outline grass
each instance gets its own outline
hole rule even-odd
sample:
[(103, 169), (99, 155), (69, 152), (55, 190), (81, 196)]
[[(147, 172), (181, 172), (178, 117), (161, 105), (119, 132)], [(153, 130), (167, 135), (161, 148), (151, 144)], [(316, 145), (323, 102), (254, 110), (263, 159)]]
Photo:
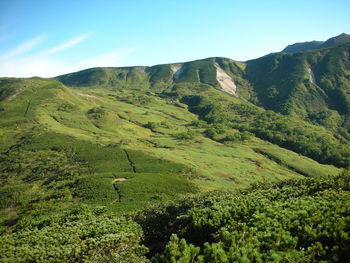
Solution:
[(153, 153), (171, 161), (185, 164), (192, 168), (197, 173), (190, 175), (196, 183), (203, 190), (228, 189), (235, 189), (249, 186), (252, 182), (264, 180), (269, 181), (273, 181), (295, 177), (300, 177), (300, 175), (273, 162), (264, 156), (253, 151), (249, 145), (238, 143), (228, 146), (218, 143), (206, 138), (200, 138), (200, 136), (196, 139), (186, 143), (173, 139), (169, 139), (162, 137), (153, 140), (163, 146), (152, 150)]
[(290, 169), (295, 171), (300, 174), (307, 176), (319, 176), (334, 175), (339, 174), (341, 170), (333, 166), (329, 165), (322, 165), (311, 159), (297, 154), (291, 151), (271, 145), (267, 145), (261, 148), (254, 148), (255, 151), (264, 155), (268, 158)]
[[(47, 138), (58, 136), (57, 143), (72, 140), (76, 146), (77, 156), (83, 160), (94, 163), (94, 172), (112, 172), (112, 170), (126, 172), (131, 170), (125, 159), (125, 154), (121, 148), (127, 148), (135, 161), (135, 165), (140, 172), (159, 172), (159, 166), (168, 165), (171, 172), (182, 173), (187, 169), (175, 168), (179, 164), (185, 165), (191, 169), (184, 173), (196, 174), (201, 179), (194, 179), (203, 189), (228, 188), (244, 187), (257, 180), (275, 180), (297, 176), (297, 173), (254, 151), (250, 144), (235, 143), (231, 145), (224, 145), (213, 141), (202, 136), (203, 129), (190, 126), (190, 124), (198, 118), (187, 111), (185, 106), (179, 107), (173, 101), (144, 94), (149, 98), (146, 104), (133, 103), (126, 100), (134, 93), (131, 91), (117, 92), (92, 88), (77, 90), (58, 90), (61, 101), (54, 100), (45, 102), (45, 107), (38, 107), (36, 111), (36, 119), (47, 129), (55, 131), (58, 135), (48, 135)], [(195, 140), (189, 141), (176, 140), (173, 135), (186, 131), (187, 127), (191, 127), (198, 135)], [(106, 113), (98, 123), (98, 127), (94, 124), (95, 120), (89, 118), (87, 113), (91, 108), (102, 107)], [(160, 125), (152, 130), (144, 127), (148, 122), (163, 123), (168, 125)], [(62, 108), (62, 103), (73, 105), (66, 110), (57, 111), (58, 106)], [(145, 156), (156, 156), (156, 162), (145, 159)], [(70, 136), (69, 140), (61, 138), (59, 134), (66, 134)], [(119, 145), (118, 147), (103, 147), (99, 145)], [(39, 137), (35, 140), (44, 143), (45, 139)], [(85, 150), (80, 144), (90, 144)], [(120, 167), (113, 161), (116, 159), (120, 160)], [(83, 94), (94, 96), (95, 98), (78, 95)], [(54, 145), (53, 141), (47, 141), (47, 145)], [(146, 153), (139, 158), (137, 154), (141, 152)], [(164, 159), (168, 160), (169, 164), (162, 163)], [(262, 141), (254, 139), (257, 145)], [(140, 150), (134, 154), (133, 150)], [(236, 102), (240, 100), (233, 98)], [(115, 159), (110, 157), (115, 155)]]
[[(9, 102), (5, 97), (0, 104), (5, 110), (0, 112), (0, 137), (2, 157), (2, 171), (6, 171), (2, 177), (3, 205), (1, 221), (3, 228), (10, 228), (17, 224), (24, 225), (31, 221), (39, 222), (50, 216), (83, 203), (93, 206), (103, 205), (112, 211), (124, 213), (140, 208), (148, 202), (160, 202), (181, 195), (220, 189), (239, 189), (248, 187), (254, 183), (264, 181), (277, 181), (292, 178), (300, 178), (303, 174), (337, 172), (336, 168), (321, 165), (311, 160), (298, 155), (293, 155), (293, 160), (285, 150), (254, 137), (244, 142), (221, 143), (206, 137), (205, 132), (207, 125), (197, 127), (194, 123), (198, 120), (198, 116), (190, 112), (187, 106), (174, 97), (159, 96), (147, 86), (139, 87), (145, 79), (140, 69), (123, 69), (103, 69), (107, 77), (102, 79), (106, 86), (66, 87), (56, 81), (35, 78), (7, 83), (6, 88), (12, 89), (22, 85), (26, 87)], [(199, 91), (214, 100), (220, 100), (243, 111), (257, 108), (245, 101), (228, 95), (206, 84), (200, 83), (189, 85), (179, 81), (174, 87), (181, 96)], [(203, 67), (210, 71), (207, 61), (190, 66), (199, 73)], [(270, 149), (278, 157), (280, 162), (255, 149)], [(121, 89), (119, 82), (113, 83), (113, 78), (124, 78), (126, 89)], [(160, 68), (157, 83), (169, 68)], [(191, 132), (191, 137), (179, 139), (178, 134)], [(239, 131), (230, 128), (219, 138)], [(113, 184), (114, 178), (126, 178), (126, 181)], [(121, 197), (120, 203), (116, 191), (115, 185), (120, 191)], [(227, 72), (232, 74), (231, 69), (233, 65), (227, 64)], [(300, 162), (300, 167), (291, 166), (293, 162)], [(202, 82), (211, 83), (199, 75)], [(173, 81), (165, 78), (164, 83)], [(30, 107), (25, 114), (30, 99)], [(92, 84), (100, 78), (96, 77)], [(68, 76), (72, 82), (76, 81)], [(8, 96), (14, 93), (8, 92)]]
[[(185, 178), (180, 176), (167, 174), (149, 173), (123, 173), (94, 174), (90, 176), (86, 176), (81, 178), (76, 181), (75, 194), (80, 198), (82, 203), (94, 206), (98, 206), (105, 205), (110, 211), (126, 212), (133, 211), (142, 207), (143, 204), (150, 201), (157, 202), (168, 200), (186, 194), (198, 192), (196, 186)], [(127, 181), (117, 182), (112, 181), (118, 178), (125, 178)]]

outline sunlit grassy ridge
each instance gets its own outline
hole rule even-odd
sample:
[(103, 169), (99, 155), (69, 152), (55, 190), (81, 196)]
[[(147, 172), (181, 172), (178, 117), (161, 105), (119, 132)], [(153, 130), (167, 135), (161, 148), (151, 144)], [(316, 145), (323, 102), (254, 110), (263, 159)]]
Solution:
[[(3, 148), (1, 167), (2, 173), (2, 194), (4, 198), (2, 202), (4, 226), (14, 224), (25, 225), (32, 219), (37, 218), (29, 224), (38, 224), (53, 213), (59, 213), (61, 209), (75, 206), (81, 203), (85, 203), (91, 206), (105, 205), (110, 211), (130, 211), (139, 207), (145, 202), (156, 202), (166, 199), (173, 198), (179, 194), (192, 193), (204, 190), (243, 188), (260, 181), (274, 181), (311, 174), (312, 169), (322, 174), (337, 173), (337, 169), (331, 166), (323, 166), (307, 158), (296, 156), (294, 161), (302, 160), (297, 170), (255, 150), (267, 148), (276, 153), (282, 150), (278, 147), (251, 136), (246, 141), (222, 141), (226, 136), (240, 134), (237, 130), (224, 126), (208, 124), (198, 119), (198, 115), (189, 112), (188, 105), (181, 103), (177, 98), (160, 96), (148, 88), (144, 90), (122, 89), (111, 86), (93, 86), (81, 88), (69, 88), (54, 80), (36, 79), (14, 80), (11, 85), (17, 88), (20, 82), (24, 89), (9, 100), (9, 95), (2, 102), (3, 111), (1, 120)], [(238, 105), (249, 105), (245, 102), (209, 87), (203, 87), (202, 95), (208, 94), (213, 98), (222, 98)], [(189, 94), (201, 86), (178, 86), (179, 93)], [(214, 137), (208, 137), (208, 128), (219, 131)], [(116, 183), (112, 181), (124, 177), (127, 181)], [(121, 199), (114, 186), (121, 190)]]
[[(4, 97), (2, 103), (4, 109), (1, 113), (3, 148), (7, 159), (13, 151), (25, 151), (24, 158), (29, 158), (31, 152), (40, 150), (49, 160), (52, 154), (62, 155), (69, 162), (79, 163), (77, 179), (86, 174), (95, 175), (106, 173), (110, 176), (123, 177), (122, 173), (132, 171), (125, 151), (136, 165), (136, 173), (151, 173), (153, 177), (160, 172), (182, 176), (184, 185), (189, 181), (193, 184), (193, 189), (212, 190), (221, 188), (232, 189), (246, 187), (257, 181), (272, 181), (312, 174), (313, 170), (322, 173), (336, 173), (337, 169), (330, 166), (322, 166), (304, 157), (295, 156), (294, 162), (301, 161), (298, 168), (282, 163), (289, 158), (279, 156), (281, 149), (251, 135), (244, 139), (239, 136), (240, 123), (254, 120), (256, 114), (265, 113), (262, 109), (254, 106), (245, 100), (223, 93), (215, 79), (215, 68), (213, 63), (217, 63), (237, 80), (238, 88), (242, 89), (249, 86), (243, 79), (243, 69), (239, 64), (229, 60), (216, 58), (179, 65), (184, 75), (178, 78), (174, 78), (175, 71), (169, 66), (163, 65), (148, 69), (142, 68), (109, 68), (93, 69), (57, 78), (65, 83), (78, 86), (68, 87), (57, 81), (34, 78), (26, 80), (4, 79)], [(255, 150), (259, 148), (278, 154), (279, 158), (272, 158), (264, 152)], [(47, 179), (44, 175), (38, 182), (32, 182), (37, 186), (44, 184)], [(69, 193), (70, 202), (78, 201), (74, 193)], [(237, 125), (230, 126), (226, 122), (235, 120)], [(199, 101), (193, 100), (196, 93), (200, 94)], [(20, 173), (21, 169), (12, 171), (13, 175)], [(200, 77), (200, 72), (205, 72), (206, 78)], [(291, 125), (300, 125), (295, 120)], [(153, 160), (162, 160), (158, 165)], [(148, 200), (139, 196), (140, 201)], [(313, 129), (321, 129), (307, 124)], [(157, 86), (161, 81), (164, 86)], [(65, 188), (70, 189), (68, 183)]]

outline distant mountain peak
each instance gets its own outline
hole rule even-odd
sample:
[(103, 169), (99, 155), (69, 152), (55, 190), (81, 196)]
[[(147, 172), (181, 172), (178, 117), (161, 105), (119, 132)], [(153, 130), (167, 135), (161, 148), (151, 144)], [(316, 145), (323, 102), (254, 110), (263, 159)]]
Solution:
[(331, 38), (326, 41), (323, 43), (321, 48), (323, 48), (330, 47), (335, 45), (344, 43), (349, 42), (350, 42), (350, 35), (345, 33), (343, 33), (339, 35)]
[(349, 42), (350, 42), (350, 35), (345, 33), (343, 33), (339, 35), (331, 38), (325, 41), (313, 41), (297, 43), (289, 45), (284, 49), (281, 51), (284, 52), (291, 53), (303, 51), (318, 49), (325, 48), (344, 43)]
[(289, 45), (284, 49), (281, 51), (284, 52), (291, 53), (303, 51), (308, 50), (316, 49), (320, 47), (324, 42), (322, 41), (312, 41), (308, 42), (305, 42), (297, 43)]

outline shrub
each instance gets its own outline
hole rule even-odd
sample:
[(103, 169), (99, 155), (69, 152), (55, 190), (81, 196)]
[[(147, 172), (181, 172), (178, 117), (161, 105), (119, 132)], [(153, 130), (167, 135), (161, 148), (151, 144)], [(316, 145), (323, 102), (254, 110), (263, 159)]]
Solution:
[(94, 108), (93, 108), (89, 110), (87, 111), (89, 112), (87, 112), (89, 116), (95, 119), (100, 119), (104, 116), (106, 112), (104, 108), (102, 107), (96, 107)]
[(152, 130), (156, 129), (159, 125), (158, 123), (152, 122), (147, 122), (144, 126), (143, 124), (144, 127)]
[(227, 135), (224, 139), (224, 141), (228, 142), (243, 141), (249, 140), (252, 136), (253, 135), (249, 132), (243, 131), (245, 132), (238, 133), (238, 132), (236, 133)]
[(0, 246), (0, 262), (7, 262), (53, 262), (133, 262), (137, 263), (146, 261), (144, 256), (147, 251), (145, 247), (139, 244), (142, 238), (142, 229), (135, 223), (122, 217), (117, 217), (88, 214), (78, 212), (69, 214), (67, 219), (61, 219), (61, 222), (54, 222), (47, 226), (41, 229), (25, 229), (11, 234), (3, 235)]
[(207, 137), (212, 139), (216, 137), (217, 136), (217, 132), (216, 129), (212, 128), (209, 128), (205, 130), (205, 134)]
[(188, 130), (185, 132), (181, 132), (174, 135), (175, 138), (179, 140), (188, 140), (195, 139), (193, 138), (197, 135), (196, 134), (194, 131)]
[(154, 257), (154, 262), (279, 262), (347, 262), (350, 251), (350, 234), (348, 226), (350, 222), (350, 173), (346, 172), (340, 175), (325, 177), (316, 177), (304, 179), (286, 181), (274, 184), (262, 185), (240, 192), (227, 192), (207, 193), (192, 199), (185, 199), (155, 208), (141, 212), (136, 219), (142, 226), (146, 234), (146, 242), (157, 240), (158, 244), (164, 244), (163, 251)]

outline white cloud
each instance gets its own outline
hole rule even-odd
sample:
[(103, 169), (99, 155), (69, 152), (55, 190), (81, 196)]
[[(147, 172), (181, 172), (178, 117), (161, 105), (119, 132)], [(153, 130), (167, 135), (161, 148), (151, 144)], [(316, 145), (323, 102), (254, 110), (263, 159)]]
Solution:
[(82, 35), (81, 35), (74, 38), (64, 43), (49, 49), (43, 51), (36, 55), (37, 56), (46, 56), (51, 55), (56, 53), (74, 46), (88, 38), (91, 34), (92, 33), (87, 33)]
[(0, 57), (1, 60), (7, 59), (18, 56), (31, 50), (38, 45), (43, 41), (45, 37), (44, 38), (43, 34), (32, 39), (17, 46), (8, 52), (4, 54), (1, 56)]
[(121, 66), (122, 58), (134, 51), (134, 49), (115, 50), (100, 54), (94, 57), (84, 59), (75, 63), (62, 59), (52, 57), (52, 55), (74, 46), (87, 39), (91, 34), (85, 34), (76, 37), (64, 43), (32, 55), (24, 56), (20, 56), (35, 46), (36, 41), (23, 43), (5, 55), (0, 57), (4, 58), (0, 60), (0, 76), (9, 77), (30, 77), (34, 76), (47, 77), (51, 77), (84, 69), (92, 67), (107, 66)]

